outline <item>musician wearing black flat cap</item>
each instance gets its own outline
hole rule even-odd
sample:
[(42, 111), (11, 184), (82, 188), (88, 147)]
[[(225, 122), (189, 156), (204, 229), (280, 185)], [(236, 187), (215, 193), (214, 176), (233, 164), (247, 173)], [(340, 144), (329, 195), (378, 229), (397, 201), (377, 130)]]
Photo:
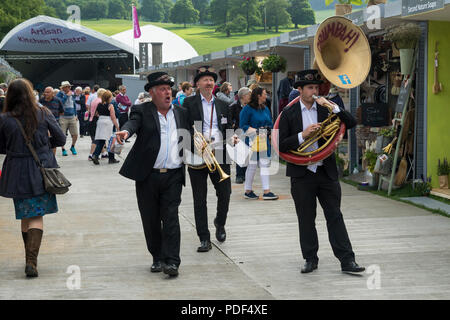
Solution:
[[(317, 199), (322, 207), (326, 218), (329, 238), (334, 254), (340, 260), (342, 272), (355, 273), (363, 272), (365, 268), (359, 266), (355, 261), (355, 257), (340, 208), (341, 196), (341, 191), (336, 164), (335, 156), (333, 154), (327, 158), (308, 166), (297, 165), (288, 162), (286, 175), (291, 178), (291, 193), (294, 200), (299, 224), (300, 244), (303, 257), (306, 261), (301, 273), (308, 273), (318, 268), (319, 259), (317, 254), (319, 246), (315, 224)], [(284, 109), (280, 117), (279, 128), (279, 151), (284, 152), (295, 150), (313, 133), (320, 128), (320, 123), (328, 117), (329, 110), (324, 104), (330, 104), (334, 107), (333, 111), (345, 125), (348, 130), (356, 125), (356, 121), (352, 115), (333, 103), (320, 96), (317, 100), (312, 97), (319, 95), (319, 85), (323, 82), (318, 70), (311, 69), (300, 72), (295, 86), (299, 88), (300, 98), (298, 102)], [(311, 151), (319, 148), (326, 140), (320, 139), (309, 147), (306, 151)]]
[[(226, 157), (227, 156), (225, 143), (226, 139), (226, 129), (232, 129), (231, 110), (225, 102), (214, 97), (213, 91), (217, 77), (215, 70), (211, 67), (206, 66), (198, 69), (197, 74), (194, 79), (194, 84), (197, 88), (195, 96), (185, 98), (183, 105), (188, 111), (190, 118), (191, 133), (193, 137), (193, 130), (192, 126), (196, 124), (196, 130), (203, 134), (205, 140), (211, 142), (215, 149), (215, 156), (222, 169), (226, 174), (230, 175), (230, 165)], [(194, 208), (196, 228), (200, 241), (200, 247), (196, 250), (199, 252), (206, 252), (212, 249), (208, 225), (207, 202), (207, 180), (209, 176), (215, 188), (217, 197), (217, 205), (216, 216), (214, 220), (214, 224), (216, 228), (216, 239), (220, 242), (226, 241), (226, 234), (225, 227), (229, 206), (231, 191), (231, 182), (229, 178), (220, 182), (220, 176), (218, 170), (211, 173), (207, 166), (200, 169), (190, 165), (188, 169), (191, 183), (194, 201)]]
[(183, 162), (183, 148), (180, 144), (183, 140), (183, 135), (187, 133), (188, 127), (188, 115), (185, 109), (178, 106), (175, 109), (172, 103), (172, 87), (174, 83), (173, 78), (163, 72), (154, 72), (147, 77), (148, 82), (144, 88), (152, 96), (152, 101), (132, 106), (129, 120), (123, 126), (121, 131), (115, 134), (121, 143), (136, 132), (137, 138), (124, 163), (119, 173), (128, 178), (135, 180), (137, 200), (142, 221), (147, 247), (153, 258), (151, 272), (163, 272), (171, 277), (177, 276), (180, 263), (180, 229), (178, 213), (178, 208), (181, 202), (182, 187), (185, 183), (185, 168)]

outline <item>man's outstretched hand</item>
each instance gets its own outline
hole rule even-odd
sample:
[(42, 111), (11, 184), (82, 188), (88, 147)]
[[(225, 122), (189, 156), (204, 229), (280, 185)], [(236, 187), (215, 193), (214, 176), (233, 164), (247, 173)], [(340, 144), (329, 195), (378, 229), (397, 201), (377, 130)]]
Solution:
[(123, 141), (127, 139), (129, 134), (127, 131), (119, 131), (115, 133), (117, 138), (117, 140), (120, 144), (124, 144), (124, 142)]

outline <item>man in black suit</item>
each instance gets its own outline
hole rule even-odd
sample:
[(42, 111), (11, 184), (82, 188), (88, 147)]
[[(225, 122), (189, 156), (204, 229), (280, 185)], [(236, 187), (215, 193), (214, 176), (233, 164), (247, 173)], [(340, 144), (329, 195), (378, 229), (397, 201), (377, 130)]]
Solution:
[(179, 145), (188, 131), (188, 114), (184, 108), (172, 106), (171, 89), (174, 83), (173, 78), (163, 72), (154, 72), (147, 77), (148, 81), (144, 88), (152, 96), (152, 101), (132, 106), (130, 118), (123, 126), (121, 131), (115, 134), (121, 143), (136, 132), (137, 138), (120, 171), (121, 175), (136, 181), (136, 194), (148, 249), (153, 257), (151, 272), (159, 272), (163, 271), (170, 276), (177, 276), (180, 263), (180, 229), (178, 213), (178, 208), (181, 202), (182, 187), (185, 183), (185, 168), (183, 162), (182, 147)]
[[(322, 206), (327, 223), (329, 238), (334, 254), (341, 261), (341, 270), (345, 272), (361, 272), (366, 269), (357, 265), (355, 261), (355, 256), (347, 232), (340, 208), (341, 196), (341, 189), (338, 178), (335, 156), (333, 154), (327, 158), (312, 165), (304, 166), (287, 163), (287, 176), (291, 177), (291, 193), (294, 200), (299, 224), (300, 242), (303, 258), (307, 261), (300, 272), (307, 273), (317, 269), (319, 259), (317, 255), (318, 247), (318, 240), (315, 225), (317, 198)], [(299, 79), (294, 86), (299, 87), (300, 95), (300, 100), (282, 112), (279, 125), (279, 148), (282, 153), (297, 149), (304, 140), (320, 127), (320, 123), (328, 117), (329, 110), (323, 104), (329, 103), (333, 105), (333, 111), (349, 129), (356, 125), (356, 121), (352, 115), (333, 103), (322, 97), (315, 100), (312, 95), (318, 95), (319, 85), (323, 82), (317, 70), (305, 70), (299, 73)], [(322, 138), (307, 149), (307, 151), (315, 150), (325, 142)]]
[[(231, 112), (226, 103), (215, 98), (213, 94), (214, 85), (217, 78), (213, 68), (209, 67), (201, 67), (198, 71), (193, 83), (197, 86), (196, 95), (185, 98), (183, 105), (188, 111), (190, 118), (190, 126), (195, 125), (197, 130), (202, 133), (206, 140), (212, 141), (215, 147), (215, 155), (217, 160), (225, 173), (230, 174), (230, 163), (226, 157), (226, 130), (232, 128)], [(200, 247), (196, 250), (199, 252), (207, 252), (212, 248), (208, 226), (207, 211), (207, 182), (208, 174), (214, 186), (218, 200), (217, 203), (217, 213), (214, 222), (216, 229), (216, 237), (219, 242), (225, 241), (226, 237), (225, 225), (228, 211), (231, 192), (231, 182), (229, 178), (221, 182), (218, 170), (211, 173), (207, 167), (201, 169), (190, 167), (188, 169), (193, 193), (195, 218), (197, 233), (200, 239)]]

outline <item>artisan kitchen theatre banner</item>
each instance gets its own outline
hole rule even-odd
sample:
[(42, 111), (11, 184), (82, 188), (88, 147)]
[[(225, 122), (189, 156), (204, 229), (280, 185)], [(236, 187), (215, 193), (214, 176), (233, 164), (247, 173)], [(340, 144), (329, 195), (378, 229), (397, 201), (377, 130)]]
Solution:
[(122, 49), (112, 44), (112, 39), (104, 35), (98, 34), (94, 31), (80, 26), (57, 19), (42, 16), (31, 19), (17, 26), (6, 35), (0, 45), (0, 50), (27, 52), (57, 53), (70, 52), (116, 51)]

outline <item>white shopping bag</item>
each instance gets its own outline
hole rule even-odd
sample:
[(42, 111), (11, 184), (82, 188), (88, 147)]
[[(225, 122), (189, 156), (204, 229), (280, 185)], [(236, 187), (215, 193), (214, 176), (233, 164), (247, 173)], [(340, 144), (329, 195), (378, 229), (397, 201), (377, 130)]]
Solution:
[(226, 144), (226, 147), (227, 153), (230, 159), (231, 159), (237, 164), (241, 167), (245, 167), (248, 166), (249, 160), (251, 156), (252, 152), (249, 146), (245, 144), (245, 142), (241, 140), (237, 143), (237, 144), (233, 146), (229, 144)]

